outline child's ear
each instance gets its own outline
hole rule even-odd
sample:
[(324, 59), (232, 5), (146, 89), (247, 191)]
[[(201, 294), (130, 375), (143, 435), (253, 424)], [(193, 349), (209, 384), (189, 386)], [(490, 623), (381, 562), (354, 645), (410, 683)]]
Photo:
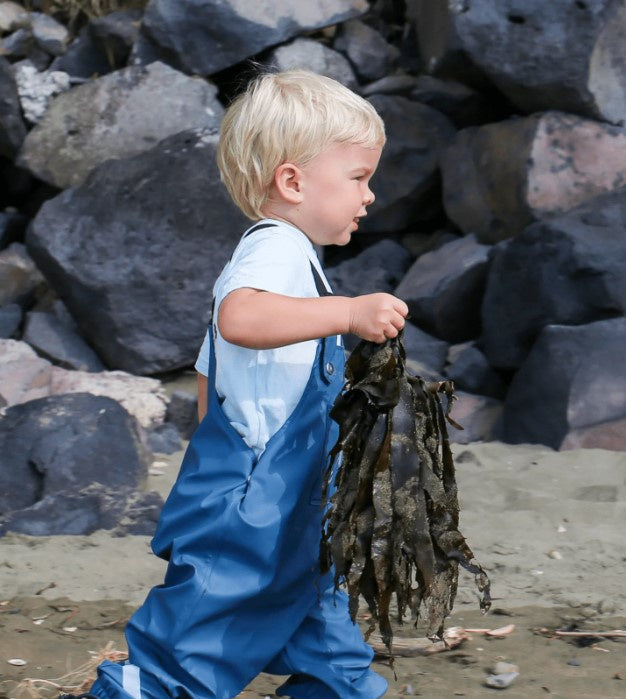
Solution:
[(300, 168), (292, 163), (287, 162), (280, 165), (277, 169), (274, 176), (274, 184), (279, 195), (284, 201), (293, 204), (297, 204), (301, 203), (303, 198), (302, 191), (302, 172)]

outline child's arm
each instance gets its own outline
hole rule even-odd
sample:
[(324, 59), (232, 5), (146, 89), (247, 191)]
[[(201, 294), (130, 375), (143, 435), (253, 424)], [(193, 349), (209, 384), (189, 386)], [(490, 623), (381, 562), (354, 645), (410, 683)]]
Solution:
[(197, 399), (197, 403), (198, 419), (201, 423), (207, 411), (207, 405), (208, 377), (198, 372), (197, 375), (197, 390), (198, 394)]
[(358, 296), (353, 298), (338, 296), (307, 298), (296, 298), (249, 288), (239, 288), (227, 295), (220, 305), (218, 316), (218, 325), (222, 337), (229, 342), (252, 349), (268, 349), (337, 334), (353, 333), (364, 339), (376, 342), (382, 342), (397, 335), (404, 326), (408, 308), (404, 301), (390, 294), (380, 293)]

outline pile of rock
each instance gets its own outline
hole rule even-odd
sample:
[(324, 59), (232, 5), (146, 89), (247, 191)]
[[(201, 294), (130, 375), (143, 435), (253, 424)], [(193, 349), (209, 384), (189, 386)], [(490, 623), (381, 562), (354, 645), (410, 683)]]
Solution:
[[(212, 284), (246, 224), (221, 185), (214, 158), (219, 125), (227, 102), (258, 68), (303, 66), (335, 78), (369, 98), (386, 122), (389, 140), (373, 185), (378, 198), (356, 239), (343, 251), (327, 251), (328, 272), (337, 293), (395, 292), (408, 302), (412, 318), (405, 337), (415, 371), (428, 377), (451, 377), (460, 389), (457, 416), (467, 431), (452, 435), (458, 441), (499, 438), (512, 442), (539, 442), (558, 449), (579, 446), (626, 449), (626, 356), (621, 350), (626, 329), (626, 263), (623, 243), (626, 219), (626, 76), (619, 68), (626, 59), (626, 1), (528, 0), (523, 5), (505, 0), (327, 0), (323, 3), (232, 0), (149, 0), (143, 9), (122, 10), (69, 28), (33, 0), (30, 13), (12, 0), (0, 0), (0, 334), (0, 402), (6, 406), (66, 393), (70, 384), (94, 394), (82, 379), (59, 385), (56, 372), (145, 377), (191, 366), (208, 322)], [(149, 419), (138, 417), (144, 428), (162, 432), (167, 401), (156, 388), (142, 388), (162, 404)], [(0, 428), (16, 419), (8, 406)], [(17, 367), (25, 379), (16, 389)]]

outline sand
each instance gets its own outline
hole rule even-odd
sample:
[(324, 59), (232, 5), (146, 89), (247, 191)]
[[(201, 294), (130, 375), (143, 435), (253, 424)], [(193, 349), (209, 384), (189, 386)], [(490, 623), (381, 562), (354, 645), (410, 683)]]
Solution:
[[(385, 658), (377, 658), (375, 665), (390, 681), (388, 697), (408, 696), (439, 697), (459, 696), (480, 697), (503, 691), (509, 697), (626, 697), (626, 637), (556, 637), (556, 629), (607, 632), (626, 629), (626, 453), (597, 450), (553, 451), (540, 446), (488, 444), (454, 445), (461, 510), (461, 529), (492, 581), (493, 610), (486, 616), (480, 614), (471, 576), (462, 572), (455, 609), (446, 626), (495, 629), (512, 624), (515, 630), (500, 639), (475, 631), (457, 648), (435, 654), (396, 658), (395, 677)], [(160, 583), (165, 566), (150, 553), (148, 537), (113, 537), (104, 531), (89, 536), (36, 538), (10, 534), (0, 540), (0, 697), (23, 697), (15, 689), (22, 678), (55, 678), (89, 660), (89, 651), (101, 649), (109, 641), (124, 650), (123, 629), (125, 621), (152, 585)], [(159, 463), (147, 486), (166, 495), (182, 458), (180, 453), (167, 457), (157, 456)], [(518, 665), (520, 674), (507, 689), (489, 689), (483, 682), (494, 663), (500, 660)], [(282, 679), (261, 675), (241, 697), (269, 697)], [(421, 632), (409, 623), (397, 629), (397, 637), (419, 637)], [(27, 663), (18, 667), (7, 662), (18, 657)]]

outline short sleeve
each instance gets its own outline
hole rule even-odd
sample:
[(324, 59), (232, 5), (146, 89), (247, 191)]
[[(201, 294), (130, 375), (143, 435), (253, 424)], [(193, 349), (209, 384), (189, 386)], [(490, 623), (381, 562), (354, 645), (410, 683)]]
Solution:
[(309, 297), (317, 294), (312, 284), (310, 274), (302, 275), (302, 258), (307, 259), (300, 244), (291, 236), (278, 229), (271, 228), (266, 231), (255, 232), (237, 251), (236, 257), (232, 261), (215, 294), (218, 303), (233, 290), (246, 287), (296, 297)]
[(206, 333), (195, 364), (195, 368), (197, 372), (205, 376), (208, 376), (209, 370), (210, 342), (211, 342), (210, 331), (210, 327)]

